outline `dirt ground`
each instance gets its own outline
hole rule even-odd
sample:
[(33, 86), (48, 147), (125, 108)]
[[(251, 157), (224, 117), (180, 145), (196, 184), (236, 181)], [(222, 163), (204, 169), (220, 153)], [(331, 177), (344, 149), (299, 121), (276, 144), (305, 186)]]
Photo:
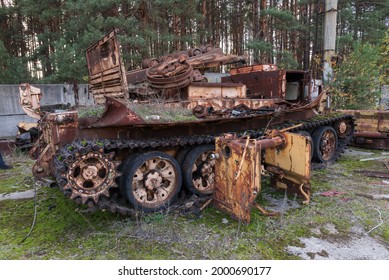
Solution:
[(303, 205), (298, 197), (278, 192), (263, 182), (262, 191), (258, 199), (259, 203), (269, 210), (280, 212), (277, 217), (265, 217), (253, 209), (251, 225), (244, 225), (233, 220), (227, 215), (210, 206), (201, 213), (183, 213), (175, 211), (145, 215), (135, 221), (125, 217), (99, 210), (93, 211), (79, 207), (64, 197), (58, 188), (53, 188), (36, 183), (32, 178), (30, 168), (33, 162), (24, 156), (8, 157), (7, 161), (14, 165), (13, 169), (0, 171), (0, 259), (318, 259), (342, 260), (355, 259), (389, 259), (389, 201), (385, 199), (372, 199), (360, 194), (376, 195), (376, 198), (385, 198), (389, 193), (389, 179), (366, 177), (359, 170), (389, 171), (384, 165), (389, 159), (389, 152), (349, 148), (338, 162), (324, 169), (312, 171), (312, 202), (308, 205)]
[[(382, 203), (371, 201), (366, 201), (366, 206), (369, 207), (371, 214), (376, 216), (376, 225), (367, 231), (361, 224), (355, 221), (349, 230), (347, 236), (342, 236), (332, 223), (325, 224), (320, 227), (316, 227), (311, 230), (314, 236), (300, 239), (303, 245), (302, 247), (296, 246), (288, 246), (287, 250), (292, 254), (299, 256), (304, 259), (342, 259), (346, 260), (361, 259), (366, 260), (389, 259), (389, 244), (380, 238), (369, 234), (385, 223), (386, 228), (388, 223), (387, 217), (389, 208), (388, 196), (389, 192), (389, 179), (377, 179), (364, 181), (364, 180), (359, 181), (357, 177), (347, 178), (347, 171), (340, 173), (336, 172), (337, 165), (330, 167), (330, 171), (335, 171), (332, 180), (334, 180), (334, 185), (343, 191), (347, 185), (351, 190), (345, 190), (345, 195), (353, 190), (359, 197), (359, 194), (368, 194), (387, 199)], [(355, 149), (348, 149), (345, 154), (345, 158), (351, 159), (359, 163), (366, 162), (372, 162), (371, 167), (363, 170), (377, 171), (377, 170), (389, 172), (389, 170), (381, 166), (389, 163), (389, 152), (372, 152)], [(351, 167), (351, 171), (355, 175), (361, 170)], [(348, 179), (345, 180), (338, 179), (344, 176)], [(322, 232), (328, 233), (322, 236)]]

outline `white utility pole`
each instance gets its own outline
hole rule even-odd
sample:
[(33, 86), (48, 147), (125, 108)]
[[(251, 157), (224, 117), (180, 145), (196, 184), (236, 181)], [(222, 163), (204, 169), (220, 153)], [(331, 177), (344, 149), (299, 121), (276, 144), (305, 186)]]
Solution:
[(335, 54), (336, 40), (336, 32), (337, 12), (337, 8), (338, 0), (325, 0), (325, 12), (324, 35), (324, 42), (323, 65), (323, 81), (325, 85), (332, 82), (333, 78), (333, 71), (331, 61)]

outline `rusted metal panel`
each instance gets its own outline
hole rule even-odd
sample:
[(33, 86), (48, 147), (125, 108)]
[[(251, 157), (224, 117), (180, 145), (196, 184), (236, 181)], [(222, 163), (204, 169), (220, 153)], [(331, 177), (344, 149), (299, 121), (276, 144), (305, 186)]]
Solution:
[(122, 103), (110, 97), (106, 97), (106, 106), (105, 111), (101, 119), (94, 123), (89, 126), (96, 128), (103, 127), (113, 127), (144, 123), (146, 122), (134, 112), (129, 109)]
[(147, 69), (135, 69), (137, 70), (132, 70), (127, 72), (126, 74), (127, 82), (130, 84), (135, 84), (144, 82), (146, 79), (146, 73)]
[(240, 67), (234, 68), (230, 70), (230, 75), (244, 74), (248, 73), (257, 72), (261, 72), (274, 71), (278, 70), (277, 66), (273, 64), (256, 64), (258, 65), (253, 65)]
[(254, 98), (261, 98), (265, 99), (278, 98), (282, 98), (284, 94), (283, 84), (284, 71), (280, 70), (273, 70), (269, 71), (258, 71), (250, 72), (242, 74), (237, 73), (237, 74), (221, 78), (222, 82), (228, 83), (228, 82), (245, 84), (247, 88), (247, 97)]
[(250, 213), (254, 202), (261, 188), (260, 182), (261, 176), (261, 151), (260, 147), (255, 140), (245, 139), (234, 139), (231, 135), (216, 139), (216, 148), (215, 152), (218, 157), (215, 164), (215, 185), (213, 199), (214, 206), (228, 213), (235, 219), (246, 223), (250, 223)]
[(288, 173), (293, 174), (299, 177), (303, 180), (309, 181), (310, 175), (310, 159), (311, 149), (309, 140), (304, 136), (298, 134), (290, 133), (285, 133), (284, 135), (286, 139), (286, 145), (282, 149), (278, 148), (271, 148), (266, 150), (265, 163), (281, 169)]
[(356, 129), (357, 132), (376, 132), (389, 133), (389, 111), (365, 110), (343, 110), (340, 112), (353, 115), (356, 119), (357, 128)]
[(311, 158), (311, 148), (310, 141), (304, 136), (292, 133), (282, 133), (285, 138), (285, 143), (280, 147), (266, 149), (264, 162), (265, 162), (267, 170), (275, 175), (273, 177), (276, 187), (287, 190), (291, 192), (296, 192), (302, 195), (306, 198), (306, 202), (309, 202), (310, 182)]
[(122, 63), (120, 55), (120, 47), (116, 35), (116, 31), (112, 31), (86, 50), (86, 57), (90, 80), (90, 89), (95, 98), (96, 103), (104, 103), (104, 96), (126, 97), (128, 87), (123, 63)]
[(246, 87), (244, 84), (224, 83), (192, 83), (188, 88), (188, 97), (190, 100), (195, 99), (193, 100), (200, 99), (208, 99), (213, 98), (211, 99), (230, 98), (246, 98)]

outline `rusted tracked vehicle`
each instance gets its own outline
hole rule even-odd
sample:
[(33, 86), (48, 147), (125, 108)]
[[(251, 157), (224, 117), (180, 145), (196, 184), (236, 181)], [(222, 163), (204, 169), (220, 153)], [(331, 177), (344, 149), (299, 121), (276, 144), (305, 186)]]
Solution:
[[(261, 174), (270, 174), (273, 186), (300, 193), (308, 202), (310, 193), (310, 164), (312, 156), (315, 163), (324, 164), (336, 160), (352, 137), (354, 125), (352, 116), (336, 113), (330, 113), (326, 107), (327, 94), (319, 86), (317, 90), (318, 96), (314, 101), (311, 97), (312, 88), (306, 72), (278, 70), (275, 65), (258, 65), (233, 68), (221, 83), (207, 83), (203, 75), (205, 70), (222, 64), (241, 62), (241, 57), (223, 55), (220, 50), (192, 51), (192, 57), (186, 53), (174, 54), (167, 60), (144, 69), (125, 72), (120, 57), (119, 46), (114, 31), (88, 49), (87, 56), (91, 90), (98, 102), (105, 103), (106, 109), (101, 118), (80, 119), (77, 111), (62, 111), (41, 116), (40, 125), (42, 134), (32, 153), (37, 159), (32, 172), (38, 178), (54, 176), (65, 195), (79, 204), (96, 205), (107, 208), (112, 211), (123, 211), (118, 202), (122, 196), (136, 209), (147, 211), (158, 211), (167, 207), (176, 197), (182, 185), (196, 195), (213, 195), (214, 204), (238, 219), (249, 222), (250, 210), (259, 191)], [(190, 109), (197, 118), (184, 121), (164, 121), (153, 115), (142, 116), (128, 108), (127, 104), (156, 107), (161, 106), (166, 110), (182, 108)], [(21, 85), (21, 103), (27, 112), (39, 112), (39, 90), (26, 85)]]
[(342, 110), (342, 113), (353, 115), (355, 119), (356, 123), (356, 129), (351, 145), (364, 148), (372, 149), (376, 149), (389, 150), (389, 111), (367, 110)]

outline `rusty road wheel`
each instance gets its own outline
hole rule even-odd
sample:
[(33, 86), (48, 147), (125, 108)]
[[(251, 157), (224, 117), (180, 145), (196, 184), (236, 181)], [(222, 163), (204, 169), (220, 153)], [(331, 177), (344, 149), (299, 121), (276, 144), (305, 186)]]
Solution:
[(343, 119), (338, 121), (337, 121), (334, 126), (335, 129), (339, 138), (345, 138), (351, 134), (349, 133), (353, 133), (354, 125), (353, 126), (353, 121), (350, 119)]
[(73, 161), (69, 162), (66, 174), (67, 184), (63, 187), (64, 193), (71, 191), (70, 198), (76, 200), (77, 203), (88, 204), (92, 202), (97, 203), (101, 195), (110, 196), (109, 192), (110, 188), (117, 187), (115, 180), (119, 174), (117, 169), (119, 162), (113, 160), (113, 154), (106, 154), (101, 150), (99, 151), (91, 151), (81, 155), (76, 156)]
[(215, 180), (215, 159), (212, 159), (210, 155), (214, 152), (215, 148), (214, 145), (201, 145), (190, 150), (186, 156), (183, 162), (182, 168), (184, 184), (192, 193), (199, 195), (208, 195), (213, 193), (214, 186)]
[(314, 152), (313, 156), (316, 161), (320, 163), (327, 163), (331, 162), (336, 159), (336, 155), (338, 144), (338, 138), (336, 132), (333, 128), (328, 126), (323, 126), (325, 127), (320, 127), (313, 132), (313, 146)]
[(135, 209), (139, 209), (146, 212), (159, 211), (165, 209), (176, 197), (181, 187), (182, 179), (181, 170), (177, 161), (171, 156), (165, 153), (157, 151), (137, 155), (127, 162), (123, 168), (124, 176), (122, 182), (127, 200), (133, 205)]

